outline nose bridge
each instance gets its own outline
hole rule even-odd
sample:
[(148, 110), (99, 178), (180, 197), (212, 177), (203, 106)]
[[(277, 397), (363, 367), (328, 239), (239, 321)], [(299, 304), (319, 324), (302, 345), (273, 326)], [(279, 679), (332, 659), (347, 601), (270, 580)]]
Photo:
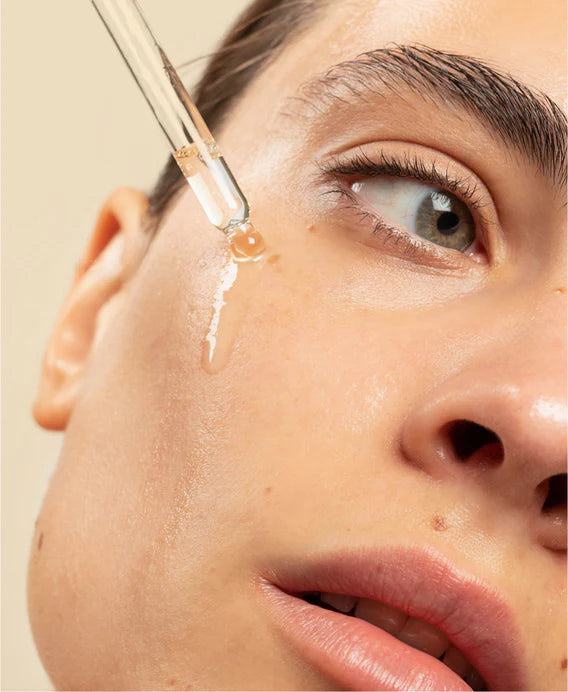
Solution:
[(567, 362), (566, 303), (565, 296), (554, 292), (547, 301), (542, 302), (521, 322), (514, 326), (510, 325), (508, 332), (497, 347), (499, 354), (493, 363), (492, 358), (495, 348), (490, 346), (481, 356), (482, 368), (487, 371), (485, 381), (493, 381), (499, 387), (503, 388), (502, 395), (510, 399), (509, 404), (519, 410), (517, 414), (528, 420), (532, 418), (545, 420), (547, 407), (544, 402), (549, 402), (548, 409), (554, 408), (558, 412), (558, 404), (566, 403), (567, 377)]
[[(503, 443), (505, 458), (503, 473), (509, 481), (511, 474), (521, 474), (520, 483), (529, 494), (534, 486), (552, 476), (566, 471), (567, 418), (567, 388), (566, 309), (565, 296), (554, 291), (546, 301), (541, 301), (526, 323), (511, 333), (509, 341), (504, 344), (501, 365), (491, 378), (486, 372), (485, 385), (493, 379), (495, 383), (494, 393), (479, 393), (480, 405), (484, 400), (491, 402), (488, 421)], [(518, 483), (510, 483), (513, 490)]]

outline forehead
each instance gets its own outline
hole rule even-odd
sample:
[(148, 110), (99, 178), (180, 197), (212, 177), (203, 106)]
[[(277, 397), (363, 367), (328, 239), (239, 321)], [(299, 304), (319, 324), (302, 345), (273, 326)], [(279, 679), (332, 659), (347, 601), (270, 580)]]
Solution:
[[(309, 64), (314, 73), (366, 51), (387, 46), (392, 43), (410, 44), (421, 43), (444, 51), (460, 53), (480, 58), (497, 68), (510, 73), (521, 81), (546, 93), (562, 108), (566, 106), (566, 4), (561, 0), (548, 0), (543, 6), (530, 0), (335, 0), (321, 3), (321, 14), (290, 52), (296, 54), (290, 64), (296, 64), (299, 73)], [(306, 75), (296, 75), (301, 81)]]

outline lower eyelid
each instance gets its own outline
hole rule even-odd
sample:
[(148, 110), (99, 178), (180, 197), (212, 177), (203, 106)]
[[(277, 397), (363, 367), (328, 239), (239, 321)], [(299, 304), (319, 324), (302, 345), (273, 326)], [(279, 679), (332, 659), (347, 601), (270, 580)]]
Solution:
[[(459, 256), (463, 254), (455, 251), (439, 249), (436, 245), (423, 240), (418, 236), (412, 235), (386, 223), (378, 217), (375, 217), (375, 226), (372, 233), (377, 237), (381, 237), (381, 241), (384, 246), (392, 244), (396, 247), (400, 242), (404, 243), (407, 249), (403, 254), (423, 258), (430, 262), (442, 266), (448, 266), (455, 267), (462, 266), (461, 258)], [(453, 257), (457, 257), (459, 264), (452, 260)]]

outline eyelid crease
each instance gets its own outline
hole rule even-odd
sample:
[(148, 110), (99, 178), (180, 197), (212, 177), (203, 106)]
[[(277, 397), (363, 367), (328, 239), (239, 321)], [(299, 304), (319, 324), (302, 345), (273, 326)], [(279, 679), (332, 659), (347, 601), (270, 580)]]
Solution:
[(566, 115), (549, 96), (520, 82), (510, 74), (501, 71), (478, 58), (462, 54), (449, 53), (421, 44), (408, 45), (393, 43), (391, 46), (362, 53), (354, 59), (334, 65), (301, 86), (297, 95), (293, 98), (322, 115), (331, 104), (335, 109), (344, 106), (351, 107), (357, 100), (366, 103), (388, 98), (393, 92), (401, 98), (400, 89), (409, 89), (414, 96), (435, 104), (456, 104), (466, 115), (474, 117), (490, 131), (496, 134), (500, 144), (509, 144), (512, 149), (524, 155), (544, 174), (551, 177), (554, 184), (564, 189), (567, 177), (567, 156)]

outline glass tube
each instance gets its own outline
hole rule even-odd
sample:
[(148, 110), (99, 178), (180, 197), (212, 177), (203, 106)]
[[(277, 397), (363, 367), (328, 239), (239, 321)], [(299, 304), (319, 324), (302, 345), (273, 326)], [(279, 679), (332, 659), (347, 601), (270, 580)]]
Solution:
[(94, 6), (107, 28), (134, 77), (168, 140), (173, 154), (183, 174), (199, 200), (210, 222), (229, 236), (239, 227), (249, 223), (250, 210), (246, 199), (234, 178), (208, 128), (168, 58), (154, 37), (135, 0), (91, 0)]

